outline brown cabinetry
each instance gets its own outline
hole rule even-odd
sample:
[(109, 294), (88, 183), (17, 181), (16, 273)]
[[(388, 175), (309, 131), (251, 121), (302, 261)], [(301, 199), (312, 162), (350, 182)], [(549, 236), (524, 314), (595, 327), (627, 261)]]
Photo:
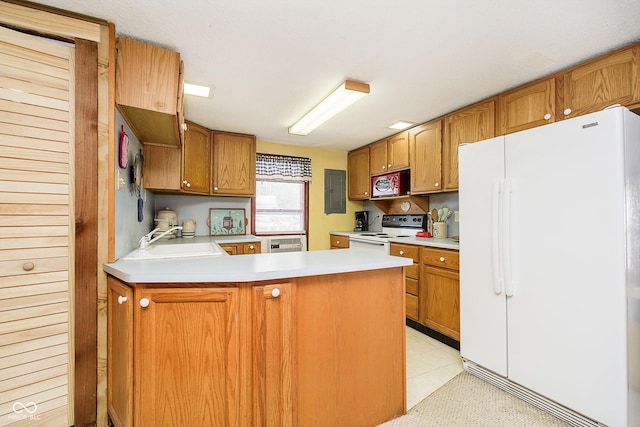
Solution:
[(420, 270), (419, 266), (420, 260), (420, 247), (413, 245), (409, 245), (394, 243), (390, 243), (390, 255), (413, 259), (413, 265), (405, 267), (406, 302), (406, 316), (411, 319), (418, 322), (420, 321), (420, 294), (421, 290), (420, 277)]
[(408, 132), (404, 131), (383, 140), (370, 144), (370, 175), (373, 176), (395, 171), (404, 170), (409, 168), (409, 149)]
[(500, 130), (499, 134), (507, 134), (554, 122), (556, 117), (556, 78), (554, 77), (530, 84), (500, 95), (498, 99), (498, 103)]
[(255, 196), (256, 154), (256, 136), (221, 132), (214, 131), (213, 136), (213, 145), (211, 163), (212, 178), (210, 195), (239, 196)]
[(349, 152), (348, 157), (348, 198), (351, 200), (366, 200), (370, 198), (370, 190), (371, 180), (369, 170), (369, 146), (365, 146), (353, 151)]
[(148, 144), (143, 145), (144, 163), (143, 188), (153, 191), (180, 191), (180, 182), (181, 173), (180, 168), (181, 160), (181, 149), (176, 147)]
[[(109, 383), (109, 413), (114, 425), (130, 426), (191, 425), (217, 425), (234, 426), (243, 425), (240, 409), (240, 361), (241, 349), (239, 321), (239, 291), (237, 287), (157, 287), (141, 287), (132, 289), (110, 276), (108, 280), (109, 297), (108, 335), (109, 355), (108, 373)], [(202, 390), (207, 390), (207, 395), (202, 395)]]
[(116, 103), (124, 118), (141, 143), (150, 143), (174, 146), (180, 146), (182, 141), (183, 107), (183, 80), (182, 65), (179, 53), (119, 36), (117, 44), (118, 55), (116, 67)]
[(459, 265), (459, 251), (424, 247), (421, 250), (421, 273), (425, 291), (424, 298), (425, 310), (420, 313), (420, 323), (432, 329), (458, 341), (460, 340)]
[(249, 242), (247, 243), (231, 243), (220, 244), (218, 245), (230, 255), (235, 255), (252, 254), (261, 253), (261, 242)]
[(563, 103), (557, 114), (562, 118), (568, 118), (600, 110), (614, 104), (619, 104), (629, 107), (637, 106), (640, 101), (640, 82), (639, 78), (640, 56), (640, 46), (636, 45), (608, 54), (575, 67), (565, 72), (562, 79), (563, 89)]
[(184, 143), (182, 149), (182, 175), (181, 188), (183, 192), (197, 194), (208, 195), (210, 191), (211, 175), (211, 131), (194, 123), (187, 122), (187, 128)]
[(453, 113), (445, 117), (444, 122), (443, 163), (443, 190), (456, 190), (458, 187), (458, 147), (462, 144), (475, 142), (494, 137), (495, 135), (495, 122), (496, 98), (492, 98)]
[(349, 237), (347, 236), (332, 234), (330, 234), (330, 249), (340, 249), (349, 248)]
[(413, 128), (408, 131), (410, 149), (411, 171), (411, 193), (415, 194), (437, 192), (442, 191), (442, 120), (436, 120)]

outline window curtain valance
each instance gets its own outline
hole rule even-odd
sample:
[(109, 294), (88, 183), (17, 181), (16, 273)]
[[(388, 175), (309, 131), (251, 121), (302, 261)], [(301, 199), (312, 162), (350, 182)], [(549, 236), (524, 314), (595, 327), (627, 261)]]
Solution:
[(310, 182), (312, 177), (311, 166), (311, 158), (266, 154), (257, 153), (256, 158), (256, 178), (260, 180), (291, 181), (295, 181)]

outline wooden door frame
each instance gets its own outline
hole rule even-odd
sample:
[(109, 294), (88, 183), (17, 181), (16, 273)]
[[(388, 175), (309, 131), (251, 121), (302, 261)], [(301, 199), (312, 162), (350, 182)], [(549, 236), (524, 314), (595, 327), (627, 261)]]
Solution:
[(115, 26), (108, 22), (21, 0), (0, 0), (0, 24), (16, 30), (67, 41), (76, 44), (75, 149), (75, 211), (76, 229), (75, 252), (75, 304), (73, 312), (75, 360), (71, 377), (74, 384), (69, 390), (74, 406), (74, 426), (106, 426), (108, 422), (106, 400), (106, 278), (101, 265), (112, 260), (114, 251), (113, 221), (114, 215), (113, 171), (115, 143), (114, 83), (115, 79)]

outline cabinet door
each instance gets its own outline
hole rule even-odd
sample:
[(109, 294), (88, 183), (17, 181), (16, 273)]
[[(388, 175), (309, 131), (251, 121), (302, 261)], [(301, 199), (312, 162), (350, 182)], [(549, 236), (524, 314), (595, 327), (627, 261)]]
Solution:
[(370, 190), (371, 180), (369, 170), (369, 146), (366, 146), (348, 153), (348, 198), (351, 200), (367, 200), (370, 196)]
[(635, 46), (597, 59), (575, 68), (564, 74), (563, 80), (564, 92), (564, 107), (558, 114), (565, 118), (571, 117), (601, 110), (613, 104), (620, 104), (624, 106), (629, 106), (640, 101), (640, 84), (639, 79), (640, 47)]
[(405, 131), (388, 138), (387, 159), (387, 170), (390, 172), (408, 169), (409, 167), (409, 147), (408, 132)]
[(369, 168), (371, 176), (382, 174), (387, 172), (387, 139), (386, 139), (372, 143), (369, 147), (370, 149), (370, 164)]
[(234, 287), (207, 288), (161, 288), (135, 289), (135, 358), (138, 362), (135, 372), (135, 424), (141, 426), (237, 426), (240, 421), (240, 360), (241, 354), (239, 330), (239, 289)]
[(443, 151), (443, 190), (456, 190), (458, 186), (458, 146), (465, 143), (471, 143), (490, 138), (495, 136), (495, 110), (496, 98), (491, 99), (456, 112), (450, 115), (445, 118), (445, 125)]
[(280, 283), (263, 286), (257, 286), (253, 288), (253, 308), (254, 323), (253, 327), (254, 397), (254, 426), (279, 427), (288, 427), (293, 425), (293, 399), (295, 379), (294, 362), (295, 349), (294, 345), (293, 296), (294, 286), (290, 283)]
[(550, 78), (545, 80), (523, 87), (499, 96), (500, 134), (506, 134), (554, 122), (556, 114), (555, 104), (556, 92), (556, 78)]
[(460, 340), (459, 281), (459, 273), (456, 271), (430, 267), (423, 264), (422, 271), (422, 276), (425, 283), (426, 299), (425, 310), (421, 312), (422, 319), (421, 323), (432, 329), (458, 341)]
[(347, 236), (338, 235), (330, 234), (330, 248), (333, 249), (340, 249), (349, 248), (349, 237)]
[(243, 250), (242, 253), (245, 254), (254, 254), (261, 253), (261, 243), (257, 242), (253, 242), (255, 243), (244, 243), (242, 246)]
[(239, 254), (238, 249), (238, 245), (234, 244), (220, 244), (220, 247), (226, 252), (230, 255), (237, 255)]
[(418, 126), (409, 130), (410, 153), (411, 165), (411, 193), (415, 194), (442, 191), (442, 122), (439, 120)]
[(255, 136), (214, 132), (212, 156), (212, 172), (211, 195), (228, 195), (251, 196), (255, 195), (256, 149)]
[(188, 123), (185, 139), (182, 150), (182, 192), (208, 195), (209, 193), (211, 179), (210, 177), (211, 165), (210, 161), (211, 153), (211, 132), (207, 129), (192, 123)]
[(143, 148), (144, 160), (143, 187), (149, 190), (172, 191), (180, 191), (180, 163), (181, 151), (179, 148), (146, 144)]
[(133, 290), (113, 277), (108, 277), (107, 312), (107, 400), (109, 416), (115, 427), (133, 426), (133, 327), (134, 323), (133, 296)]

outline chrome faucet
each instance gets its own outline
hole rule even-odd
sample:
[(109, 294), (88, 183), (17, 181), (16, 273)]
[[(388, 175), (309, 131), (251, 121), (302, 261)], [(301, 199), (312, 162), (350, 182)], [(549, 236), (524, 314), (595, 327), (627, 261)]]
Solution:
[(150, 245), (166, 235), (176, 230), (182, 230), (182, 226), (175, 226), (163, 232), (159, 235), (153, 238), (150, 237), (155, 233), (161, 229), (156, 228), (147, 234), (142, 237), (139, 241), (140, 245), (140, 249), (143, 250), (147, 249)]

